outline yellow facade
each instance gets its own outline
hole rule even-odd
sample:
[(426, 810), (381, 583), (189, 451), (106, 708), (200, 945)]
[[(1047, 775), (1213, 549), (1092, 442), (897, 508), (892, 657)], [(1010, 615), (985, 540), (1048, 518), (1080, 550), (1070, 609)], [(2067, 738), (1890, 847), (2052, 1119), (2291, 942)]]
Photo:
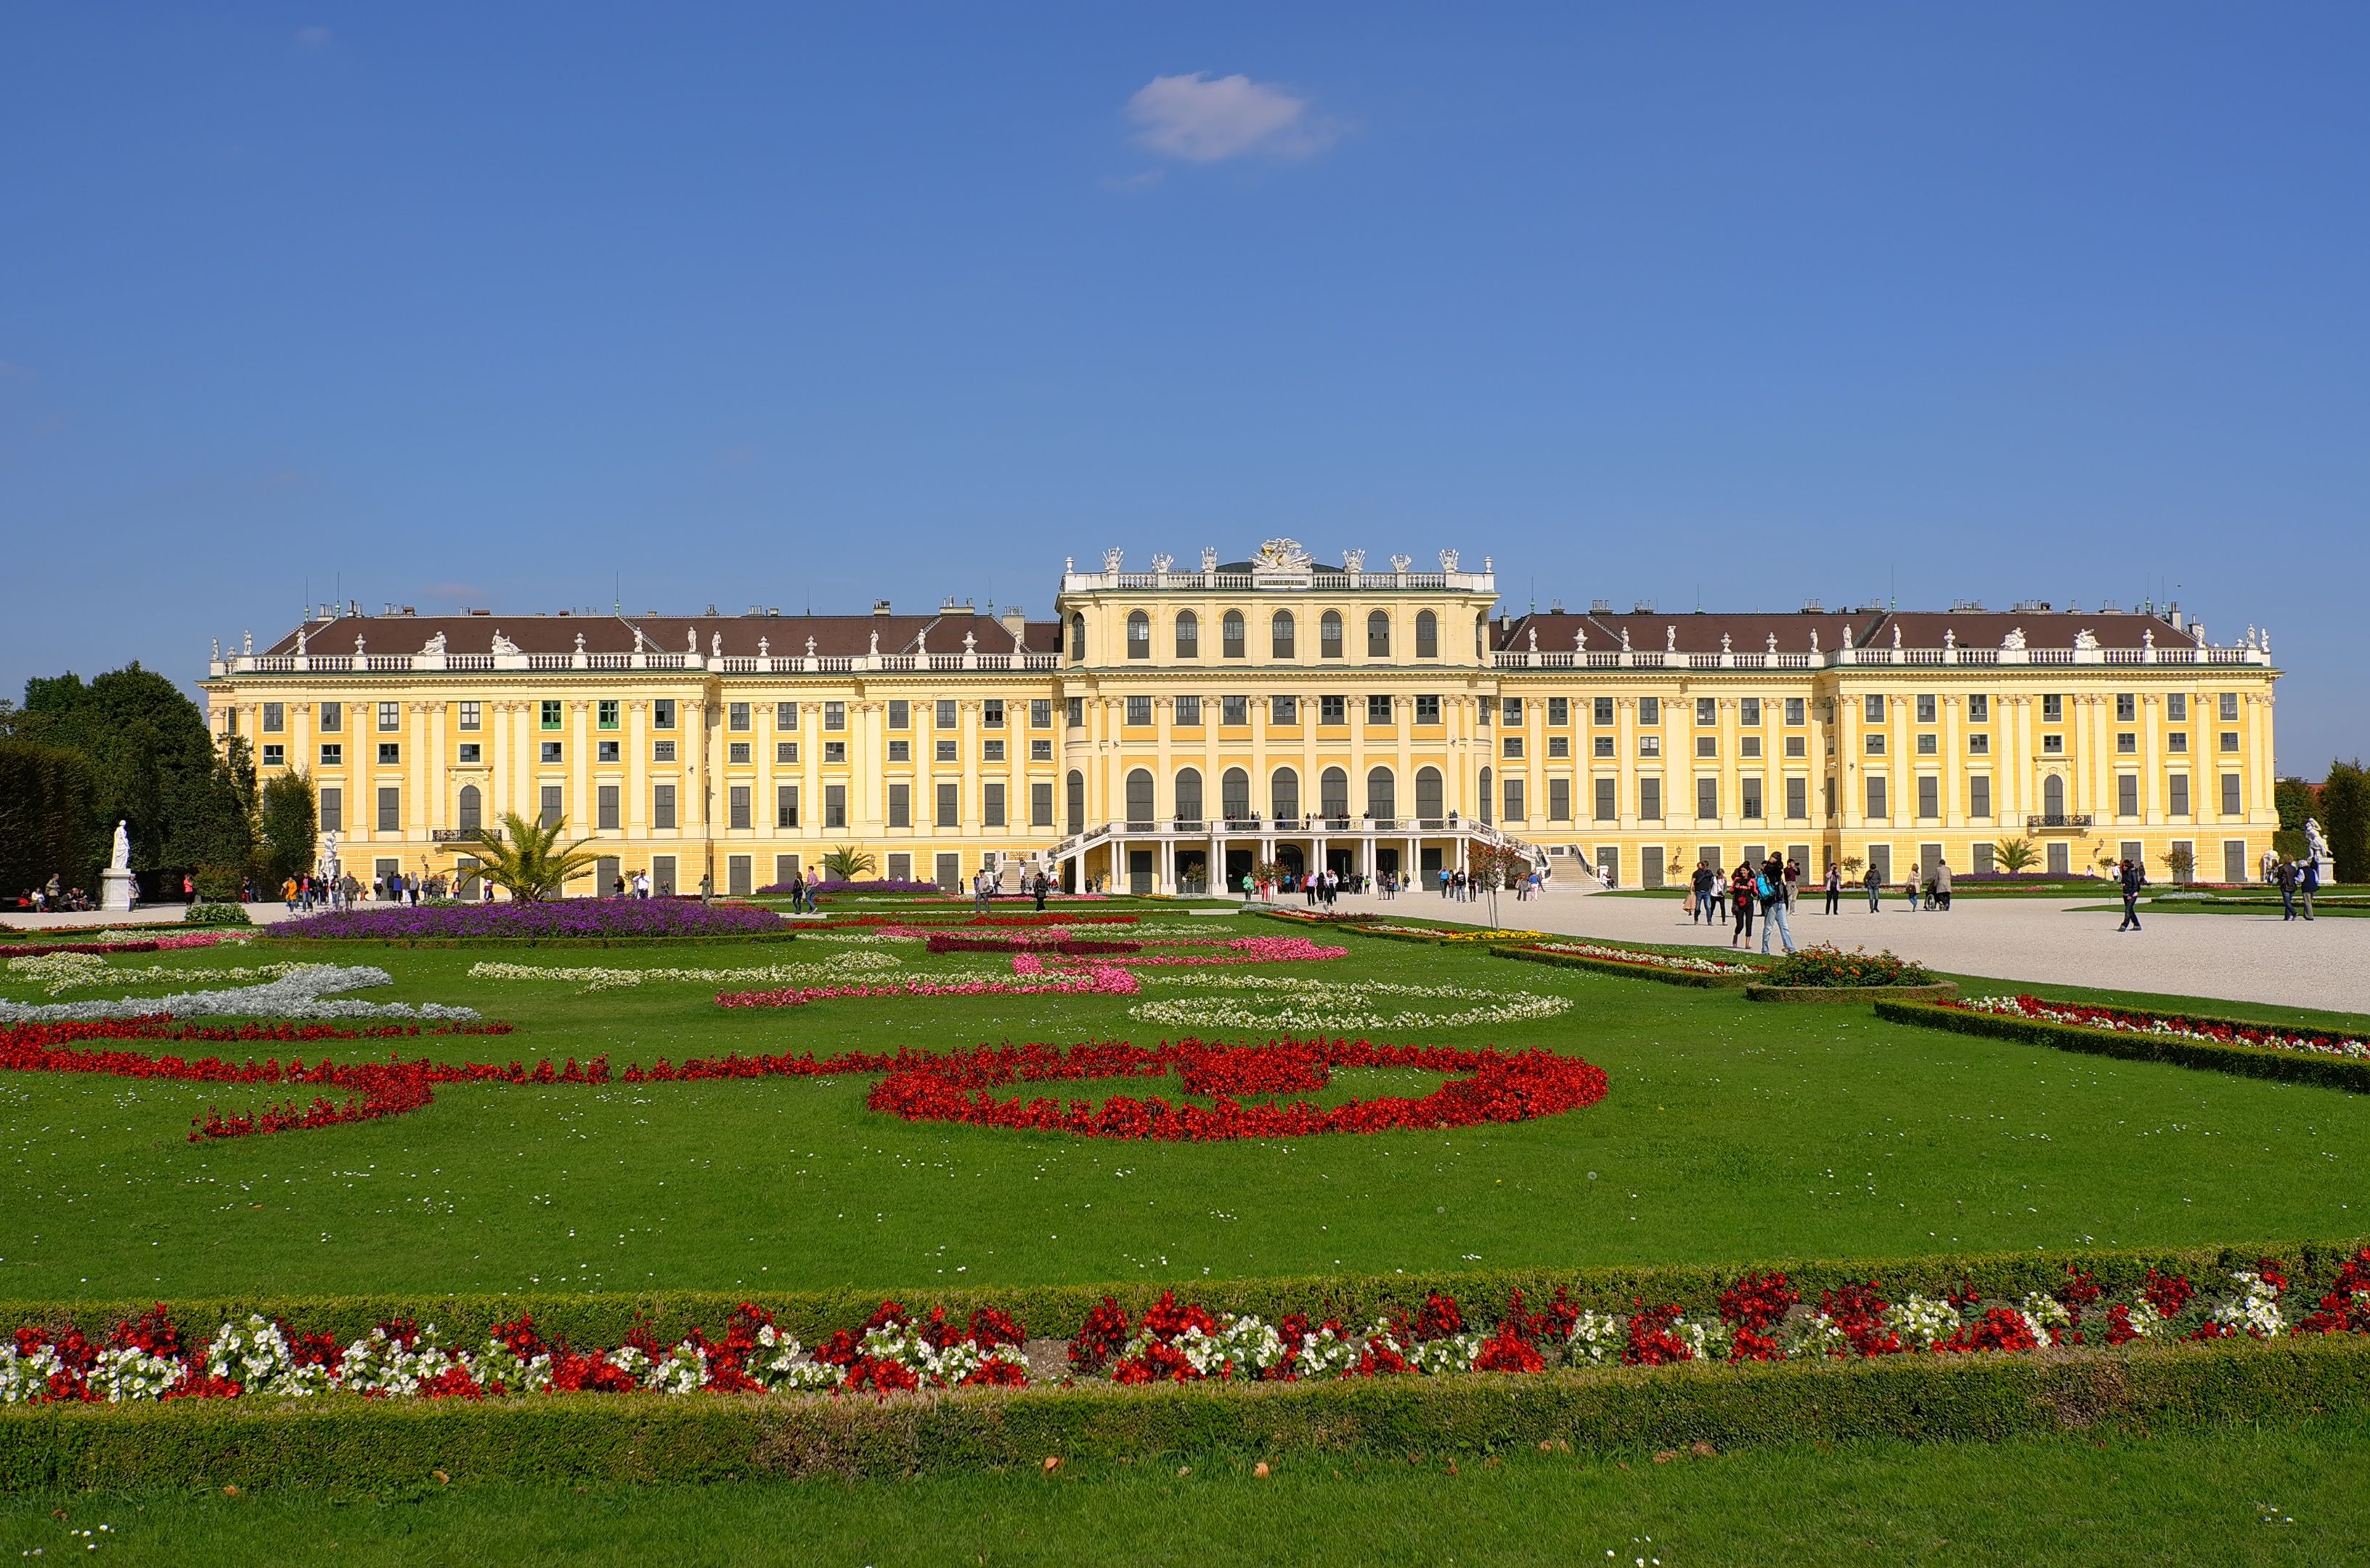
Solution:
[(1604, 869), (1623, 885), (1651, 884), (1757, 849), (1795, 855), (1813, 876), (1830, 862), (1985, 869), (2011, 840), (2032, 846), (2038, 870), (2081, 871), (2135, 852), (2160, 880), (2185, 849), (2200, 880), (2249, 880), (2271, 844), (2274, 667), (2265, 646), (2214, 647), (2175, 611), (1805, 611), (1797, 614), (1499, 613), (1491, 569), (1318, 565), (1285, 540), (1247, 561), (1148, 572), (1065, 570), (1050, 623), (947, 605), (930, 615), (814, 616), (317, 616), (265, 650), (216, 657), (205, 685), (216, 734), (248, 738), (265, 769), (305, 768), (350, 873), (464, 871), (461, 834), (504, 813), (559, 815), (609, 860), (597, 880), (647, 870), (666, 888), (752, 891), (848, 845), (871, 854), (878, 873), (958, 883), (985, 864), (1162, 892), (1229, 886), (1260, 862), (1432, 877), (1484, 841), (1522, 846), (1553, 875)]

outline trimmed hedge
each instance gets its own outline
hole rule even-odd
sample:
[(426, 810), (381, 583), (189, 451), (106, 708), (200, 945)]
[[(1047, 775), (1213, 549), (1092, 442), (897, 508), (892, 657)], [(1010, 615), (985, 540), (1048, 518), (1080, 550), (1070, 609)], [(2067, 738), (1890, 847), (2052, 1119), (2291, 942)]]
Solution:
[(556, 948), (645, 948), (785, 943), (797, 939), (794, 932), (721, 935), (608, 937), (443, 937), (340, 938), (284, 936), (270, 927), (263, 927), (259, 940), (280, 942), (294, 946), (341, 950), (376, 947), (517, 949), (535, 947)]
[(1904, 1001), (1927, 1001), (1957, 999), (1959, 987), (1950, 981), (1928, 984), (1861, 987), (1788, 986), (1755, 983), (1745, 986), (1745, 999), (1754, 1001), (1809, 1003), (1860, 1002), (1891, 1000)]
[(0, 1488), (17, 1491), (128, 1486), (326, 1485), (371, 1489), (449, 1478), (457, 1482), (721, 1481), (749, 1476), (872, 1477), (1040, 1466), (1046, 1458), (1130, 1462), (1157, 1455), (1292, 1451), (1407, 1456), (1561, 1442), (1595, 1452), (1655, 1449), (1707, 1441), (1720, 1448), (1873, 1438), (1985, 1441), (2068, 1429), (2125, 1431), (2291, 1421), (2370, 1403), (2370, 1339), (2319, 1336), (2022, 1356), (1903, 1356), (1865, 1360), (1570, 1370), (1526, 1376), (1468, 1375), (1273, 1384), (966, 1391), (881, 1398), (548, 1395), (516, 1401), (379, 1402), (344, 1396), (260, 1403), (186, 1400), (164, 1405), (16, 1407), (0, 1413)]
[[(1922, 1003), (1879, 1001), (1875, 1009), (1880, 1016), (1893, 1022), (2128, 1059), (2154, 1061), (2238, 1075), (2322, 1085), (2354, 1092), (2370, 1092), (2370, 1062), (2310, 1053), (2088, 1028)], [(2293, 1028), (2297, 1026), (2181, 1014), (2199, 1023), (2237, 1024), (2254, 1028)]]
[[(1720, 1292), (1748, 1273), (1781, 1269), (1808, 1299), (1824, 1289), (1878, 1278), (1892, 1292), (1944, 1296), (1970, 1279), (1996, 1299), (2062, 1287), (2067, 1264), (2088, 1268), (2110, 1295), (2134, 1293), (2150, 1267), (2208, 1280), (2272, 1257), (2293, 1276), (2296, 1294), (2318, 1290), (2370, 1236), (2185, 1249), (2089, 1249), (1945, 1253), (1910, 1258), (1811, 1259), (1775, 1257), (1731, 1265), (1676, 1265), (1430, 1272), (1164, 1282), (963, 1288), (885, 1291), (913, 1310), (942, 1305), (954, 1316), (994, 1305), (1020, 1320), (1032, 1336), (1067, 1338), (1106, 1295), (1138, 1315), (1169, 1288), (1216, 1310), (1279, 1317), (1294, 1310), (1361, 1322), (1393, 1311), (1416, 1312), (1433, 1291), (1456, 1297), (1471, 1316), (1489, 1318), (1519, 1288), (1535, 1308), (1561, 1287), (1581, 1308), (1629, 1312), (1634, 1299), (1675, 1302), (1691, 1311), (1710, 1313)], [(749, 1299), (772, 1310), (780, 1326), (811, 1345), (864, 1321), (884, 1299), (880, 1288), (803, 1292), (536, 1293), (297, 1297), (261, 1295), (184, 1299), (168, 1303), (178, 1322), (203, 1333), (252, 1312), (351, 1342), (382, 1322), (405, 1316), (441, 1328), (445, 1345), (472, 1344), (493, 1324), (529, 1311), (545, 1338), (615, 1345), (638, 1321), (668, 1343), (692, 1329), (719, 1330), (734, 1305)], [(29, 1322), (99, 1334), (149, 1309), (154, 1297), (97, 1300), (0, 1301), (0, 1333)]]
[(1752, 976), (1715, 974), (1657, 968), (1651, 966), (1597, 959), (1579, 955), (1554, 953), (1528, 947), (1493, 944), (1488, 949), (1497, 956), (1700, 989), (1732, 989), (1752, 983)]

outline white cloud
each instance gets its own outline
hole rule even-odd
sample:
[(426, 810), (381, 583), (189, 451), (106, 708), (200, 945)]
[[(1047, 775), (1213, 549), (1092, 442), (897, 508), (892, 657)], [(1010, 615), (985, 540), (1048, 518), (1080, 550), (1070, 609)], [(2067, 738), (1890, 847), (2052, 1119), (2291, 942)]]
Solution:
[(1206, 163), (1255, 155), (1286, 158), (1306, 157), (1326, 150), (1339, 138), (1339, 127), (1309, 116), (1309, 100), (1239, 74), (1217, 78), (1199, 73), (1156, 77), (1129, 99), (1129, 116), (1139, 128), (1136, 140), (1155, 152), (1188, 162)]

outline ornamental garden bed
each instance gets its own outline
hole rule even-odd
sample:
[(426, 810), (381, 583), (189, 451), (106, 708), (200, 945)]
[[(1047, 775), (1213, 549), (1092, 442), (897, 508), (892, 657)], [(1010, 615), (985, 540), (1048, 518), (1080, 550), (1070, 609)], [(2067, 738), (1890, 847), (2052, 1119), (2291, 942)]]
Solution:
[(1956, 997), (1956, 987), (1939, 980), (1921, 965), (1886, 951), (1871, 955), (1859, 948), (1847, 954), (1833, 944), (1816, 944), (1772, 961), (1758, 980), (1744, 987), (1748, 1001), (1838, 1002), (1858, 1003), (1884, 998), (1931, 1001)]
[(0, 1355), (0, 1486), (375, 1482), (430, 1469), (485, 1477), (589, 1473), (684, 1482), (737, 1473), (896, 1474), (1174, 1451), (1313, 1446), (1370, 1452), (1558, 1441), (1596, 1448), (1703, 1440), (1725, 1447), (1874, 1435), (1996, 1438), (2011, 1431), (2271, 1418), (2303, 1409), (2358, 1406), (2370, 1393), (2370, 1248), (2289, 1247), (2273, 1255), (1969, 1258), (1955, 1283), (1826, 1264), (1796, 1271), (1601, 1270), (1562, 1280), (1340, 1278), (1213, 1286), (1210, 1299), (1053, 1288), (915, 1309), (883, 1300), (858, 1322), (846, 1296), (761, 1304), (719, 1297), (207, 1302), (111, 1316), (103, 1309), (25, 1315)]
[(1982, 997), (1939, 1005), (1880, 1001), (1878, 1013), (1893, 1022), (2137, 1060), (2150, 1060), (2245, 1076), (2320, 1084), (2362, 1093), (2370, 1091), (2370, 1040), (2332, 1032), (2196, 1014), (2107, 1008), (2019, 995)]
[(1743, 986), (1765, 975), (1764, 965), (1663, 952), (1575, 939), (1491, 946), (1496, 956), (1695, 988), (1721, 989)]
[(1888, 1000), (1897, 1001), (1933, 1001), (1955, 999), (1960, 991), (1952, 982), (1936, 982), (1928, 984), (1858, 987), (1789, 986), (1754, 983), (1744, 986), (1745, 999), (1752, 1001), (1816, 1003), (1860, 1003)]
[(775, 912), (747, 906), (705, 905), (692, 899), (574, 899), (555, 901), (402, 906), (339, 910), (267, 927), (264, 940), (290, 943), (365, 942), (407, 946), (519, 945), (584, 946), (792, 940), (797, 932)]

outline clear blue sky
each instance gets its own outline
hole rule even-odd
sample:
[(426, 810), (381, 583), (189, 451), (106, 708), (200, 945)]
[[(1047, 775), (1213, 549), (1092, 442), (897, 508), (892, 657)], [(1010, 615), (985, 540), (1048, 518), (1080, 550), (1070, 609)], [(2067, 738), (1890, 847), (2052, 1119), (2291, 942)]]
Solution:
[(286, 628), (305, 595), (508, 612), (627, 601), (629, 609), (914, 606), (952, 593), (1046, 612), (1064, 555), (1245, 552), (1281, 532), (1318, 550), (1494, 555), (1510, 597), (1746, 608), (1857, 601), (2180, 599), (2221, 641), (2268, 624), (2282, 663), (2281, 763), (2316, 775), (2332, 753), (2370, 752), (2360, 616), (2370, 459), (2369, 10), (2358, 6), (118, 6), (0, 0), (0, 682), (139, 659), (189, 679), (214, 636)]

